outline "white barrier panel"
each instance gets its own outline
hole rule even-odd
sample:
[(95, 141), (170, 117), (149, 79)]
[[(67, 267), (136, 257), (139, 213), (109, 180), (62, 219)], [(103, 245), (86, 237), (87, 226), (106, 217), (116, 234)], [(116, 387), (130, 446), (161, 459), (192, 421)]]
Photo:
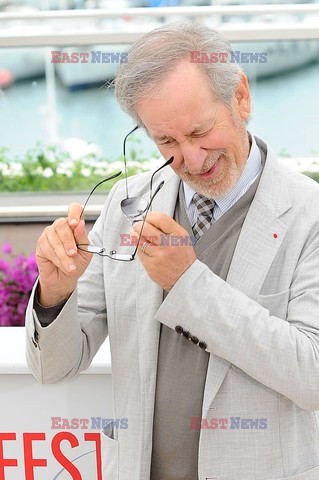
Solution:
[[(0, 333), (0, 480), (102, 480), (101, 474), (100, 431), (103, 427), (103, 423), (112, 418), (113, 410), (110, 357), (108, 341), (102, 346), (90, 368), (74, 379), (67, 382), (51, 385), (40, 385), (30, 373), (26, 365), (25, 354), (24, 327), (1, 327)], [(119, 428), (126, 428), (125, 422), (119, 420)]]

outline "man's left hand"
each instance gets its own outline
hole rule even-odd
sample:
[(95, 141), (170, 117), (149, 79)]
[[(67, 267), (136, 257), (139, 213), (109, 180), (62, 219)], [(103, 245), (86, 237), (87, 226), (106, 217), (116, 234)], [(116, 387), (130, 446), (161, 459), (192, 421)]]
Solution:
[[(151, 279), (167, 291), (171, 289), (180, 277), (192, 264), (197, 258), (193, 247), (194, 241), (194, 237), (190, 237), (187, 231), (170, 217), (163, 213), (149, 212), (146, 218), (138, 250), (138, 256)], [(136, 222), (131, 233), (131, 237), (138, 238), (142, 226), (142, 222)]]

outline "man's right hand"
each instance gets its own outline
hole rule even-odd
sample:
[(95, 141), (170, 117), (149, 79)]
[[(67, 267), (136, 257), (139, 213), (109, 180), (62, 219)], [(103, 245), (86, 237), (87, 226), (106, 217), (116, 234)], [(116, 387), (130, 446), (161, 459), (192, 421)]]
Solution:
[(45, 307), (49, 307), (57, 304), (67, 299), (75, 289), (79, 278), (83, 274), (90, 262), (93, 255), (78, 249), (76, 244), (84, 244), (89, 242), (85, 229), (85, 222), (80, 218), (82, 210), (82, 206), (78, 204), (71, 204), (69, 208), (68, 217), (55, 220), (51, 226), (46, 227), (37, 242), (36, 251), (36, 257), (39, 273), (39, 303)]

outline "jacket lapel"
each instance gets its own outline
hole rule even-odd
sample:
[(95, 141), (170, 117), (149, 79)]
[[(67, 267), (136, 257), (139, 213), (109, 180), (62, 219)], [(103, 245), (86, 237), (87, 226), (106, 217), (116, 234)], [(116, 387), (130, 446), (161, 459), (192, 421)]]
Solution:
[[(267, 148), (266, 144), (259, 138), (255, 137), (262, 154), (266, 155), (266, 163), (255, 196), (247, 213), (234, 253), (226, 281), (231, 285), (252, 299), (256, 300), (272, 263), (284, 239), (287, 227), (279, 217), (292, 207), (286, 183), (278, 162), (276, 158)], [(206, 417), (210, 406), (221, 385), (230, 366), (228, 361), (211, 353), (208, 368), (203, 402), (202, 417)]]
[[(287, 227), (280, 218), (292, 206), (285, 179), (280, 170), (280, 165), (272, 152), (268, 152), (263, 173), (255, 196), (248, 212), (239, 237), (227, 278), (227, 282), (251, 298), (256, 299), (260, 291), (270, 267), (285, 237)], [(264, 142), (256, 137), (257, 143), (260, 149), (267, 153), (267, 148)]]

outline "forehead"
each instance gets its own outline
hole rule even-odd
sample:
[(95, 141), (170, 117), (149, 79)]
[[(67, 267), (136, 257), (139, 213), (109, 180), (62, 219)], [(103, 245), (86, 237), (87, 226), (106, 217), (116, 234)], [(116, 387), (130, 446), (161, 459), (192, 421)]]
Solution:
[(186, 130), (198, 128), (209, 121), (221, 108), (221, 102), (217, 100), (205, 73), (199, 69), (197, 65), (184, 61), (178, 65), (165, 79), (159, 87), (153, 91), (148, 97), (137, 103), (136, 110), (143, 123), (147, 129), (152, 135), (156, 133), (168, 133), (169, 130), (181, 129)]

